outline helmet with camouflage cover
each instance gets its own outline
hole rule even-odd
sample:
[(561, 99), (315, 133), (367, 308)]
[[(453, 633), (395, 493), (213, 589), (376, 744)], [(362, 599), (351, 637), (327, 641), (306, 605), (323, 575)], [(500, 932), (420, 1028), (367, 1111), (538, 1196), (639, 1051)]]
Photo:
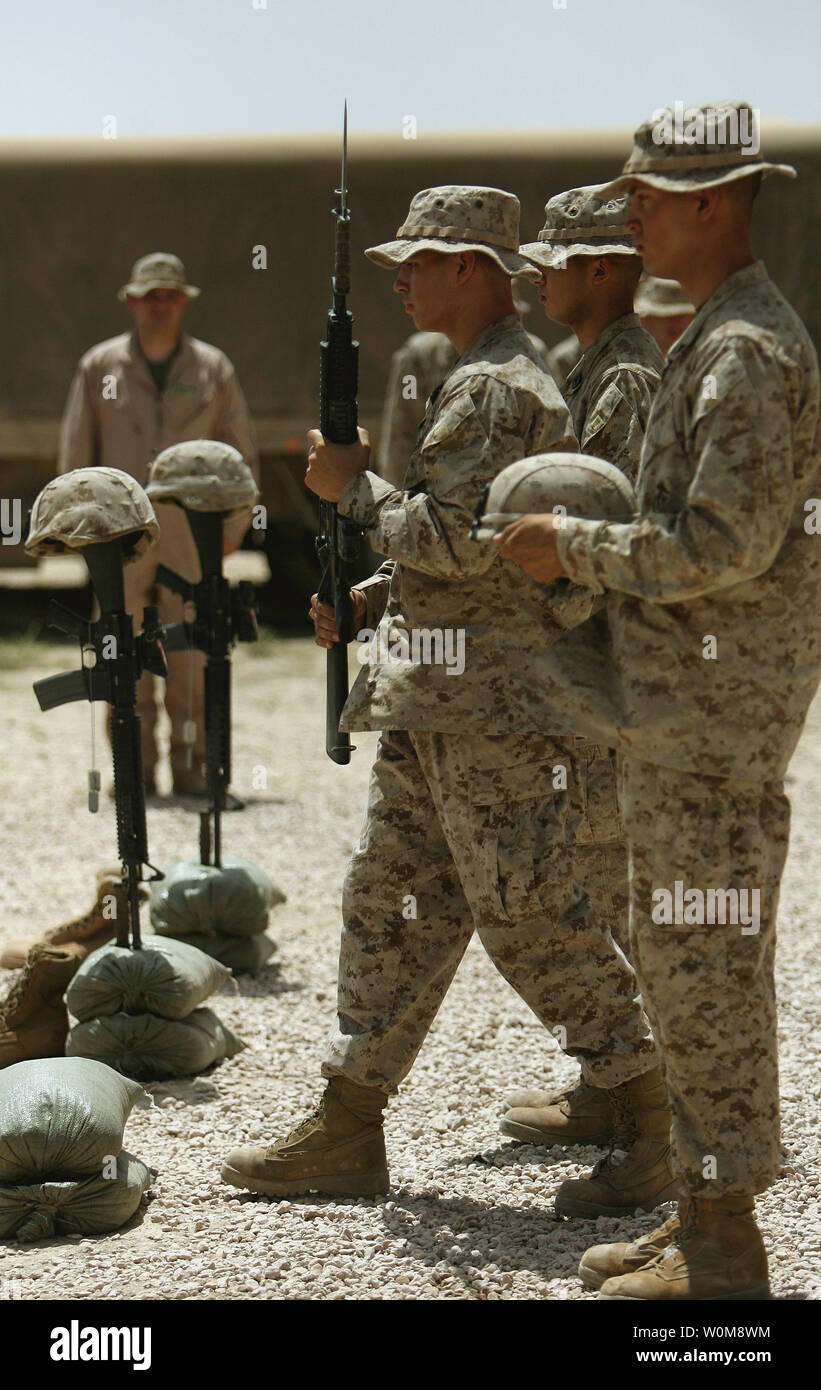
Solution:
[(472, 540), (490, 540), (506, 526), (525, 514), (548, 512), (591, 519), (629, 519), (637, 509), (637, 499), (629, 479), (613, 464), (589, 455), (551, 451), (510, 464), (497, 475), (481, 498), (471, 532)]
[(129, 473), (109, 467), (99, 466), (72, 470), (51, 480), (35, 499), (25, 549), (31, 555), (50, 555), (71, 553), (91, 545), (122, 538), (124, 561), (130, 562), (145, 554), (155, 543), (159, 534), (159, 527), (152, 505), (139, 483)]
[(174, 503), (197, 512), (220, 512), (230, 517), (244, 513), (254, 504), (260, 495), (251, 469), (238, 450), (227, 444), (216, 440), (200, 439), (172, 445), (161, 452), (149, 465), (146, 476), (146, 493), (153, 503)]

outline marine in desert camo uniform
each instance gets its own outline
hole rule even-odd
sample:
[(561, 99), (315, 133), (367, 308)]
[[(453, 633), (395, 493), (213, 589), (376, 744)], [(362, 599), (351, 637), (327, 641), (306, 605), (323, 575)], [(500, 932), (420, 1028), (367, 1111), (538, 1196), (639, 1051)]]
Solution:
[[(816, 355), (803, 324), (752, 253), (748, 229), (752, 200), (762, 175), (794, 170), (765, 162), (745, 134), (755, 121), (749, 106), (725, 103), (701, 110), (702, 134), (695, 144), (684, 141), (654, 118), (640, 127), (623, 175), (610, 189), (631, 192), (630, 225), (649, 272), (677, 278), (698, 308), (691, 324), (670, 350), (646, 438), (638, 481), (639, 516), (629, 525), (569, 518), (559, 531), (549, 518), (524, 518), (501, 535), (501, 549), (545, 582), (561, 573), (606, 594), (610, 649), (597, 654), (599, 682), (591, 680), (591, 647), (554, 647), (551, 706), (592, 731), (612, 729), (623, 757), (621, 804), (631, 855), (630, 947), (662, 1057), (672, 1114), (673, 1159), (684, 1190), (677, 1217), (661, 1231), (635, 1244), (597, 1247), (582, 1259), (582, 1275), (609, 1297), (692, 1299), (765, 1296), (768, 1260), (755, 1222), (753, 1196), (775, 1181), (779, 1165), (777, 1041), (773, 963), (779, 887), (788, 845), (789, 809), (782, 782), (821, 675), (821, 549), (807, 518), (819, 493), (819, 375)], [(724, 902), (708, 914), (706, 893), (718, 889)], [(676, 894), (681, 905), (669, 911), (663, 893)]]
[[(468, 538), (471, 520), (482, 488), (513, 458), (549, 449), (577, 451), (568, 412), (513, 311), (509, 278), (527, 264), (518, 256), (518, 199), (497, 189), (446, 186), (418, 193), (396, 240), (367, 252), (378, 264), (399, 269), (395, 285), (420, 328), (447, 329), (461, 356), (429, 403), (401, 491), (369, 470), (367, 442), (341, 449), (312, 431), (308, 484), (365, 527), (373, 547), (390, 558), (358, 591), (358, 622), (376, 633), (380, 646), (360, 673), (343, 715), (343, 728), (381, 730), (363, 831), (345, 878), (337, 1013), (322, 1068), (329, 1083), (318, 1112), (279, 1144), (233, 1151), (222, 1170), (226, 1180), (262, 1193), (387, 1191), (382, 1110), (410, 1069), (475, 929), (499, 969), (547, 1026), (567, 1029), (561, 1045), (581, 1059), (586, 1080), (612, 1091), (632, 1138), (643, 1128), (641, 1173), (625, 1162), (621, 1184), (589, 1187), (586, 1211), (652, 1205), (672, 1192), (667, 1156), (669, 1123), (653, 1043), (636, 996), (634, 974), (574, 876), (573, 832), (587, 812), (573, 741), (562, 742), (546, 734), (539, 675), (545, 646), (563, 637), (565, 613), (519, 570)], [(424, 629), (464, 633), (464, 671), (450, 675), (446, 663), (391, 660), (385, 647)]]

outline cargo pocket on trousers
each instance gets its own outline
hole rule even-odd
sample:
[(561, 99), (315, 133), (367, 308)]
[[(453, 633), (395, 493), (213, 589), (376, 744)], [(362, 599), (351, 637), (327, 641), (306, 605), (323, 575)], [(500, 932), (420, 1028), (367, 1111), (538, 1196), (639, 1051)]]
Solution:
[(477, 849), (481, 895), (492, 915), (503, 923), (529, 919), (543, 915), (542, 887), (553, 871), (552, 862), (557, 854), (567, 857), (565, 827), (567, 804), (567, 791), (554, 787), (554, 760), (537, 764), (477, 771), (471, 786), (470, 801), (476, 816)]
[(577, 761), (580, 805), (580, 816), (575, 835), (577, 843), (584, 845), (618, 842), (625, 838), (618, 803), (615, 757), (603, 754), (598, 756), (582, 757)]

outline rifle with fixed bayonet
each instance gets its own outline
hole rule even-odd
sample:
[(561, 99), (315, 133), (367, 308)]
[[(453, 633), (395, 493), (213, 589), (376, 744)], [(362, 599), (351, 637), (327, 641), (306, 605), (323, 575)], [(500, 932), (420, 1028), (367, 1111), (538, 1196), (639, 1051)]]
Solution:
[[(81, 548), (101, 610), (100, 618), (90, 623), (53, 599), (48, 610), (48, 624), (80, 641), (83, 665), (81, 670), (60, 673), (35, 682), (33, 687), (42, 711), (75, 701), (106, 701), (110, 708), (118, 850), (127, 891), (128, 912), (118, 920), (116, 944), (140, 949), (139, 888), (145, 865), (156, 879), (164, 877), (148, 860), (145, 796), (139, 716), (136, 711), (136, 685), (144, 670), (165, 677), (167, 673), (163, 644), (164, 631), (155, 605), (144, 608), (142, 633), (135, 635), (131, 615), (125, 611), (123, 575), (125, 537)], [(89, 774), (89, 810), (98, 810), (101, 774), (93, 768)]]
[[(357, 443), (358, 343), (352, 338), (353, 316), (346, 304), (350, 289), (350, 214), (347, 191), (347, 109), (345, 105), (340, 188), (336, 189), (333, 210), (335, 221), (334, 265), (332, 279), (333, 305), (327, 316), (326, 336), (320, 345), (320, 428), (325, 439), (337, 444)], [(350, 594), (359, 551), (360, 526), (339, 514), (336, 504), (320, 499), (317, 551), (321, 569), (317, 598), (334, 610), (338, 639), (326, 653), (326, 752), (337, 764), (349, 764), (351, 751), (349, 734), (339, 731), (339, 723), (349, 689), (347, 648), (354, 637), (354, 609)]]
[[(195, 619), (166, 627), (166, 650), (197, 648), (205, 654), (204, 699), (206, 749), (206, 788), (209, 805), (200, 815), (200, 863), (222, 868), (221, 814), (227, 809), (228, 790), (231, 778), (231, 649), (235, 641), (255, 641), (258, 637), (253, 584), (241, 580), (233, 589), (222, 570), (224, 513), (184, 508), (200, 560), (201, 580), (196, 583), (186, 580), (163, 564), (157, 565), (156, 581), (195, 606)], [(233, 809), (241, 809), (243, 803), (234, 798)]]

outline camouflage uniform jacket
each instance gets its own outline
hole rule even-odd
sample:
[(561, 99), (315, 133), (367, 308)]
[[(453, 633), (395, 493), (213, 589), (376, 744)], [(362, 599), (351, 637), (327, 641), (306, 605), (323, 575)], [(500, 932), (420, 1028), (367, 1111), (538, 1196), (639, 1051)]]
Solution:
[[(691, 325), (670, 350), (645, 439), (638, 482), (639, 516), (627, 524), (569, 519), (558, 537), (558, 551), (569, 577), (598, 591), (611, 590), (606, 607), (612, 651), (602, 654), (599, 675), (590, 679), (591, 647), (583, 650), (573, 635), (558, 645), (568, 685), (562, 696), (572, 726), (601, 734), (603, 702), (608, 701), (621, 749), (645, 761), (701, 773), (759, 781), (783, 778), (821, 675), (821, 500), (818, 361), (803, 324), (758, 262), (731, 274), (699, 309)], [(579, 671), (570, 669), (575, 650)]]
[[(458, 354), (446, 336), (437, 332), (418, 332), (411, 335), (393, 355), (387, 384), (380, 432), (376, 471), (397, 488), (401, 488), (408, 464), (415, 447), (427, 400), (456, 362)], [(527, 334), (544, 366), (548, 364), (547, 347), (536, 335)]]
[[(458, 354), (446, 336), (440, 333), (419, 332), (411, 335), (393, 355), (386, 389), (378, 452), (378, 473), (396, 487), (401, 487), (405, 472), (416, 442), (417, 434), (427, 400), (457, 360)], [(412, 378), (413, 395), (407, 396), (406, 389), (412, 388), (407, 378)]]
[[(367, 626), (374, 628), (387, 603), (370, 662), (360, 673), (343, 715), (343, 729), (423, 729), (432, 731), (499, 733), (545, 729), (538, 663), (544, 646), (566, 629), (562, 607), (551, 608), (545, 590), (510, 561), (502, 561), (494, 544), (470, 541), (469, 528), (482, 489), (506, 464), (547, 449), (578, 450), (567, 408), (515, 314), (487, 326), (457, 362), (429, 403), (401, 491), (367, 470), (344, 486), (338, 510), (366, 527), (371, 545), (390, 559), (364, 586), (368, 602)], [(425, 634), (446, 634), (455, 653), (461, 630), (465, 669), (425, 655)]]
[(659, 386), (664, 359), (652, 336), (641, 327), (637, 315), (630, 313), (621, 316), (606, 327), (586, 351), (569, 374), (563, 392), (570, 411), (581, 451), (609, 461), (618, 466), (635, 484), (644, 435), (653, 399)]

